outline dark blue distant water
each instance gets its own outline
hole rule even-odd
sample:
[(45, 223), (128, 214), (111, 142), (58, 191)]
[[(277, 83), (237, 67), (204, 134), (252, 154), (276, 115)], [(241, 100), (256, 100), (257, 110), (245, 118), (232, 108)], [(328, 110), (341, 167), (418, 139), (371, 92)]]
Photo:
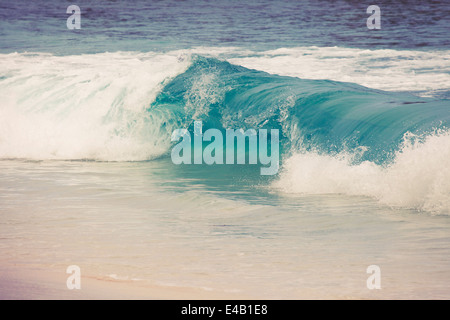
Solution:
[[(273, 1), (263, 0), (238, 1), (230, 0), (146, 1), (142, 0), (128, 1), (75, 0), (71, 1), (14, 1), (0, 0), (0, 53), (29, 51), (48, 52), (59, 54), (95, 53), (109, 51), (156, 51), (203, 46), (234, 46), (262, 50), (284, 47), (317, 46), (334, 46), (359, 48), (408, 49), (444, 49), (450, 46), (448, 28), (450, 16), (450, 1), (338, 1), (306, 0), (302, 1), (284, 0)], [(82, 15), (82, 30), (67, 30), (67, 7), (72, 4), (79, 5)], [(371, 3), (381, 7), (381, 30), (368, 30), (366, 26), (367, 15), (366, 10)]]

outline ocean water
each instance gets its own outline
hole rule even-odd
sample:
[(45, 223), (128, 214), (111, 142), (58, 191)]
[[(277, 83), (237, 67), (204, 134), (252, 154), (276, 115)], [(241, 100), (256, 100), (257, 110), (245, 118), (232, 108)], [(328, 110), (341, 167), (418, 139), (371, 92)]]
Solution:
[[(10, 274), (18, 283), (22, 272), (42, 273), (48, 270), (64, 273), (69, 265), (79, 265), (83, 277), (105, 281), (130, 282), (140, 286), (182, 287), (235, 297), (279, 299), (314, 298), (450, 298), (450, 45), (448, 35), (450, 5), (444, 1), (381, 1), (381, 30), (367, 30), (367, 5), (356, 1), (226, 1), (35, 1), (0, 2), (0, 298), (46, 298), (44, 287), (11, 285)], [(180, 127), (193, 131), (194, 121), (202, 121), (204, 129), (278, 129), (280, 133), (280, 170), (275, 176), (260, 176), (260, 165), (176, 165), (171, 162), (172, 132)], [(81, 7), (81, 30), (68, 30), (66, 8), (73, 3)], [(381, 290), (368, 290), (366, 268), (375, 264), (381, 269)]]

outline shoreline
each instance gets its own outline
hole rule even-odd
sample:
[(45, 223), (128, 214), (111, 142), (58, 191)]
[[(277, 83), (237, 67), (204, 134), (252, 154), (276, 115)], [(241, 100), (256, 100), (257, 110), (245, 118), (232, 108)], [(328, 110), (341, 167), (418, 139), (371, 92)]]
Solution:
[(0, 300), (124, 300), (226, 300), (231, 299), (235, 300), (252, 299), (252, 297), (245, 296), (239, 293), (229, 293), (190, 287), (167, 286), (151, 284), (145, 281), (123, 280), (119, 280), (107, 277), (102, 278), (89, 276), (81, 276), (81, 289), (68, 289), (66, 285), (66, 281), (70, 274), (66, 274), (64, 270), (60, 272), (53, 270), (46, 270), (42, 268), (25, 268), (15, 265), (6, 269), (3, 264), (0, 268)]

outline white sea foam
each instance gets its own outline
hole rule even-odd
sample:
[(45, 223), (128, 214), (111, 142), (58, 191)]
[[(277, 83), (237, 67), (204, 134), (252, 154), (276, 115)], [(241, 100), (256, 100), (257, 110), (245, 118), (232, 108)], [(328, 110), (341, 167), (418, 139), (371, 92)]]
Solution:
[(284, 164), (282, 172), (278, 181), (274, 183), (274, 187), (286, 193), (301, 194), (343, 194), (374, 197), (382, 203), (394, 207), (412, 208), (437, 214), (450, 214), (450, 132), (434, 134), (421, 142), (410, 135), (406, 135), (403, 146), (397, 154), (394, 162), (388, 166), (383, 167), (367, 161), (357, 165), (352, 165), (352, 154), (344, 153), (337, 156), (323, 155), (313, 152), (303, 152), (292, 155)]
[(0, 74), (3, 78), (0, 82), (0, 158), (63, 159), (77, 159), (84, 158), (100, 160), (146, 160), (166, 152), (170, 142), (158, 131), (164, 115), (163, 111), (155, 117), (146, 111), (166, 81), (185, 71), (189, 64), (189, 59), (179, 60), (177, 54), (135, 53), (120, 52), (90, 55), (68, 56), (60, 57), (47, 54), (12, 54), (2, 55), (0, 61)]
[(389, 91), (412, 91), (422, 96), (434, 96), (450, 90), (450, 50), (430, 51), (398, 50), (384, 49), (372, 50), (352, 48), (328, 47), (299, 47), (297, 48), (286, 48), (256, 53), (247, 52), (245, 56), (237, 57), (229, 59), (230, 62), (251, 68), (285, 76), (292, 76), (307, 79), (324, 79), (356, 83), (371, 88)]

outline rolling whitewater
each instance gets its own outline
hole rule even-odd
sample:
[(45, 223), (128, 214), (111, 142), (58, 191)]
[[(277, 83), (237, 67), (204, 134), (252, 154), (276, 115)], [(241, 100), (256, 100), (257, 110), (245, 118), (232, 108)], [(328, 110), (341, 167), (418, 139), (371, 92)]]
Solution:
[[(126, 6), (120, 1), (102, 5), (88, 1), (78, 3), (82, 9), (82, 29), (72, 32), (58, 26), (58, 8), (39, 0), (39, 5), (0, 4), (1, 25), (7, 21), (14, 27), (2, 29), (0, 55), (0, 298), (93, 297), (88, 290), (78, 292), (58, 291), (59, 286), (39, 279), (50, 270), (56, 273), (75, 263), (87, 278), (102, 283), (124, 283), (134, 288), (156, 288), (187, 291), (194, 297), (245, 298), (448, 298), (450, 279), (450, 71), (448, 39), (439, 14), (445, 4), (416, 4), (404, 8), (392, 3), (381, 30), (374, 35), (352, 20), (355, 15), (367, 19), (364, 6), (343, 0), (333, 8), (355, 13), (339, 16), (346, 21), (338, 35), (329, 29), (340, 21), (336, 16), (324, 18), (326, 9), (313, 2), (281, 1), (278, 8), (272, 2), (213, 4), (205, 0), (196, 5), (203, 18), (194, 15), (188, 2), (143, 5), (141, 1)], [(176, 165), (171, 161), (172, 133), (181, 127), (193, 132), (195, 121), (201, 121), (205, 129), (279, 130), (280, 168), (274, 176), (262, 176), (256, 164)], [(382, 271), (382, 291), (366, 289), (367, 266), (378, 265)], [(42, 11), (49, 23), (34, 30), (22, 20), (12, 18), (18, 9), (30, 19), (37, 19)], [(393, 13), (402, 10), (415, 18), (415, 25), (402, 26), (400, 18)], [(411, 28), (423, 22), (425, 31), (412, 38)], [(153, 17), (147, 24), (141, 24), (146, 15)], [(38, 274), (33, 281), (26, 274)]]

